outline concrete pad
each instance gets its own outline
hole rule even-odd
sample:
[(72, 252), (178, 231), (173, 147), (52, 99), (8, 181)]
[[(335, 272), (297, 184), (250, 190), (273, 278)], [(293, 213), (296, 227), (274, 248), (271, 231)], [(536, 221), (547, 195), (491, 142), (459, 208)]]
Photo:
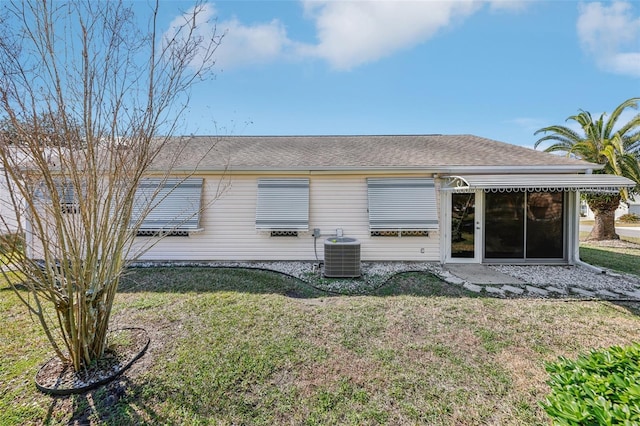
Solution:
[(451, 273), (451, 274), (471, 283), (478, 284), (495, 284), (499, 285), (510, 284), (525, 284), (522, 280), (494, 270), (485, 265), (475, 264), (448, 264), (443, 267)]
[(489, 286), (484, 287), (484, 288), (487, 293), (496, 294), (501, 296), (505, 296), (505, 293), (503, 289)]
[(571, 291), (579, 295), (586, 297), (590, 297), (592, 298), (596, 296), (595, 292), (575, 287), (573, 287), (572, 286)]
[(616, 293), (614, 293), (605, 289), (600, 289), (602, 290), (597, 290), (596, 293), (599, 297), (608, 298), (613, 298), (615, 299), (620, 298), (620, 295)]
[(628, 291), (620, 290), (619, 292), (631, 298), (635, 298), (640, 299), (640, 291), (636, 290), (637, 291)]
[(546, 290), (550, 292), (559, 294), (564, 295), (565, 295), (568, 293), (564, 290), (556, 287), (550, 286), (549, 286), (545, 288), (547, 289)]
[(548, 290), (532, 286), (526, 286), (526, 290), (530, 293), (535, 294), (542, 296), (546, 296), (550, 293), (549, 292)]
[(524, 293), (524, 290), (521, 288), (514, 287), (509, 285), (506, 285), (502, 287), (503, 290), (516, 294), (520, 295)]
[(480, 293), (482, 289), (482, 287), (466, 282), (463, 286), (463, 288), (476, 293)]
[(444, 279), (447, 282), (451, 284), (460, 285), (464, 284), (466, 281), (450, 273), (446, 273), (441, 275), (440, 278)]

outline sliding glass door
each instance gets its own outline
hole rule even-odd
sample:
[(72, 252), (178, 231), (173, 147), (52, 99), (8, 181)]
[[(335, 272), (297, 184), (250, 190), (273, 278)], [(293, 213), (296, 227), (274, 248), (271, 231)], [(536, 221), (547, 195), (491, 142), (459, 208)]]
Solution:
[(535, 259), (561, 259), (565, 258), (564, 229), (564, 192), (531, 192), (515, 191), (513, 192), (487, 192), (485, 198), (484, 259), (520, 260)]
[(508, 193), (488, 192), (485, 196), (485, 259), (519, 259), (524, 258), (525, 228), (525, 210), (525, 192), (512, 192)]
[(526, 254), (527, 258), (537, 258), (541, 259), (552, 258), (564, 258), (565, 253), (564, 246), (564, 193), (560, 192), (530, 192), (527, 198), (527, 246), (527, 250)]

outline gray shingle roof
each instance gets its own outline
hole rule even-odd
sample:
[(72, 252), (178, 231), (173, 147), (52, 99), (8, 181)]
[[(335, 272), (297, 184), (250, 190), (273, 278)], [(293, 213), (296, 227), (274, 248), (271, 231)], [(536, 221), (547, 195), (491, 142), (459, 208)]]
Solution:
[(171, 139), (154, 163), (153, 170), (166, 170), (179, 152), (173, 168), (179, 170), (219, 170), (228, 166), (231, 170), (269, 170), (290, 171), (297, 170), (420, 169), (436, 170), (520, 167), (524, 169), (538, 169), (546, 167), (555, 169), (582, 170), (594, 166), (585, 162), (471, 135), (390, 135), (386, 136), (198, 136)]

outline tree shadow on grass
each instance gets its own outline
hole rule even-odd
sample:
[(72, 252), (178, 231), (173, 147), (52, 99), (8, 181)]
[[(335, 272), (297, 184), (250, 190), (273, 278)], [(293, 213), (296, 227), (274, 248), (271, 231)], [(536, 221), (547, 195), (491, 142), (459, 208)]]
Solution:
[(636, 316), (640, 316), (640, 301), (611, 301), (613, 304), (622, 308), (632, 314)]
[(93, 424), (132, 425), (147, 424), (166, 424), (166, 419), (151, 406), (144, 403), (145, 399), (141, 397), (143, 386), (135, 383), (125, 376), (121, 376), (108, 384), (91, 391), (85, 393), (67, 396), (53, 397), (43, 424), (58, 424), (61, 414), (71, 413), (66, 424), (88, 425)]
[(580, 256), (581, 260), (593, 265), (599, 266), (629, 274), (640, 275), (640, 251), (636, 254), (623, 253), (610, 251), (595, 247), (588, 247), (582, 246), (580, 249)]
[(404, 295), (431, 297), (437, 296), (450, 297), (478, 297), (477, 293), (470, 292), (460, 286), (449, 284), (429, 272), (403, 272), (389, 275), (383, 278), (378, 277), (374, 280), (368, 280), (363, 278), (350, 280), (322, 278), (318, 275), (312, 276), (306, 281), (275, 271), (241, 268), (194, 267), (162, 267), (158, 268), (131, 268), (121, 281), (118, 291), (122, 293), (152, 292), (171, 293), (208, 292), (240, 292), (258, 294), (278, 294), (294, 298), (315, 298), (348, 295), (364, 295), (385, 297)]

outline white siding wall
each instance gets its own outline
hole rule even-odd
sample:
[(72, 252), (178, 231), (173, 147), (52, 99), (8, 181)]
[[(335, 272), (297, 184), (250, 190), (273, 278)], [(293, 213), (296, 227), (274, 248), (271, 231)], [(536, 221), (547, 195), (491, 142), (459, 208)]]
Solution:
[[(320, 228), (323, 236), (317, 240), (318, 258), (322, 260), (325, 235), (334, 234), (337, 228), (342, 228), (344, 236), (358, 238), (361, 243), (361, 258), (365, 261), (399, 260), (416, 261), (438, 261), (440, 257), (438, 231), (430, 231), (429, 237), (369, 237), (366, 175), (322, 175), (270, 176), (275, 177), (310, 177), (310, 195), (309, 232), (299, 232), (298, 237), (271, 237), (269, 232), (260, 232), (255, 230), (255, 219), (257, 190), (257, 175), (231, 175), (230, 186), (219, 199), (212, 201), (220, 177), (206, 177), (204, 186), (203, 211), (201, 219), (202, 232), (192, 234), (188, 237), (168, 237), (160, 241), (140, 257), (141, 260), (176, 260), (189, 261), (223, 260), (234, 261), (270, 260), (315, 260), (312, 228)], [(138, 238), (138, 245), (147, 244), (154, 238)]]
[(18, 230), (18, 225), (16, 213), (13, 203), (9, 194), (9, 190), (8, 183), (5, 178), (4, 174), (0, 170), (0, 234), (8, 233), (14, 232)]

